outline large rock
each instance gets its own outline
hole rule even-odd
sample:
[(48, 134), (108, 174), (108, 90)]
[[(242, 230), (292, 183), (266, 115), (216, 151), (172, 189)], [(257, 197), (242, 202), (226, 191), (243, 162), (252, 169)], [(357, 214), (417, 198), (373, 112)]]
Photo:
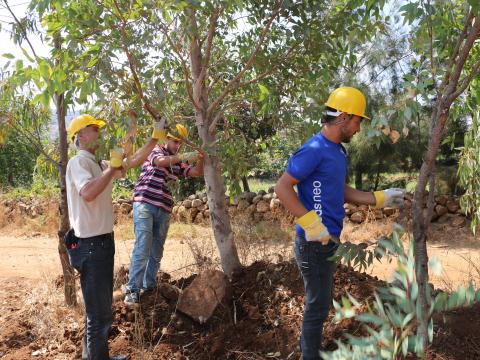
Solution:
[(448, 203), (446, 204), (448, 211), (452, 213), (456, 213), (460, 208), (458, 202), (452, 199), (446, 202)]
[(350, 220), (353, 222), (357, 223), (361, 223), (365, 220), (366, 216), (364, 211), (357, 211), (351, 215)]
[(439, 195), (441, 196), (436, 196), (435, 198), (435, 202), (440, 205), (445, 206), (446, 206), (448, 199), (449, 198), (445, 195)]
[(434, 209), (435, 209), (435, 213), (440, 217), (448, 212), (448, 210), (445, 206), (441, 205), (436, 205)]
[(263, 200), (270, 201), (272, 198), (273, 200), (273, 193), (267, 193), (269, 194), (265, 194), (262, 198)]
[(238, 211), (242, 211), (249, 207), (250, 205), (250, 203), (245, 199), (240, 199), (238, 203), (237, 208)]
[(256, 195), (256, 193), (252, 192), (244, 192), (240, 195), (240, 199), (245, 200), (250, 204), (252, 203), (253, 199)]
[(357, 206), (353, 204), (347, 203), (345, 205), (344, 203), (345, 213), (347, 216), (353, 214), (356, 210), (357, 212)]
[(193, 194), (189, 196), (188, 199), (191, 200), (195, 200), (197, 197), (197, 195)]
[(264, 195), (257, 195), (252, 199), (252, 203), (255, 204), (259, 203), (258, 202), (262, 200), (263, 196)]
[(201, 324), (206, 322), (212, 315), (217, 306), (222, 302), (227, 294), (229, 284), (227, 276), (223, 272), (216, 270), (206, 270), (198, 275), (188, 287), (183, 290), (179, 297), (178, 305), (177, 309)]
[(281, 201), (279, 199), (275, 199), (275, 198), (270, 201), (270, 210), (273, 211), (281, 207)]
[(202, 200), (198, 199), (196, 199), (192, 201), (192, 207), (197, 208), (203, 205), (203, 204)]
[(180, 220), (185, 219), (186, 219), (187, 215), (187, 209), (183, 205), (178, 207), (178, 212), (177, 210), (178, 217)]
[(268, 193), (264, 190), (260, 190), (259, 192), (258, 190), (258, 195), (261, 195), (262, 196), (267, 194)]
[(192, 207), (192, 200), (191, 200), (187, 199), (189, 200), (184, 200), (182, 204), (182, 205), (187, 209)]
[(159, 286), (159, 291), (163, 297), (164, 296), (167, 299), (171, 301), (177, 301), (178, 298), (181, 293), (181, 289), (175, 286), (165, 282), (161, 282)]
[(268, 202), (264, 200), (260, 200), (256, 205), (256, 208), (257, 212), (262, 213), (264, 213), (270, 210), (270, 207)]

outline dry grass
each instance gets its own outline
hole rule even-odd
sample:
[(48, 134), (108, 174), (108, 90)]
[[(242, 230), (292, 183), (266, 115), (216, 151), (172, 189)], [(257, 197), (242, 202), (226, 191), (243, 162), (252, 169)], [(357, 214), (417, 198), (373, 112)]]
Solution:
[(391, 219), (387, 218), (379, 221), (366, 220), (363, 224), (356, 224), (352, 222), (345, 222), (341, 237), (341, 242), (363, 243), (370, 243), (375, 242), (382, 236), (389, 236), (393, 231), (395, 226), (395, 222)]

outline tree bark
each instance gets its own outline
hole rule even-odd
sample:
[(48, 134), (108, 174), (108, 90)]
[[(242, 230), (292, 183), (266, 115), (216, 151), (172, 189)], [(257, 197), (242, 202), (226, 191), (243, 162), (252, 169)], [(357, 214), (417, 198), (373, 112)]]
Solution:
[[(63, 240), (65, 234), (70, 229), (66, 187), (66, 170), (68, 159), (68, 148), (66, 126), (65, 122), (66, 108), (64, 100), (64, 94), (55, 94), (54, 98), (56, 107), (57, 122), (59, 135), (59, 149), (60, 159), (59, 163), (60, 197), (59, 212), (58, 249), (64, 280), (64, 291), (65, 301), (68, 306), (76, 306), (77, 304), (74, 270), (69, 261), (66, 247)], [(55, 39), (55, 48), (60, 50), (61, 44), (58, 35)]]
[(242, 176), (241, 179), (244, 193), (245, 192), (250, 192), (250, 189), (247, 178), (246, 176)]
[[(209, 145), (209, 150), (205, 157), (204, 164), (204, 174), (207, 190), (208, 203), (210, 211), (211, 221), (217, 246), (219, 251), (222, 268), (225, 273), (229, 276), (237, 269), (241, 266), (234, 240), (234, 234), (232, 230), (225, 197), (225, 187), (222, 175), (220, 161), (217, 155), (218, 146), (214, 144), (215, 138), (215, 133), (210, 133), (209, 130), (212, 119), (207, 116), (209, 105), (208, 94), (208, 90), (205, 83), (206, 75), (208, 72), (208, 55), (205, 59), (202, 54), (194, 10), (189, 9), (188, 14), (191, 20), (192, 30), (190, 48), (190, 56), (193, 85), (193, 99), (195, 107), (195, 115), (197, 128), (204, 145)], [(210, 47), (214, 28), (211, 28), (211, 32), (209, 38), (209, 45)]]
[(360, 168), (356, 168), (355, 171), (355, 188), (358, 190), (362, 190), (363, 187), (363, 183), (362, 179), (363, 173), (361, 169)]

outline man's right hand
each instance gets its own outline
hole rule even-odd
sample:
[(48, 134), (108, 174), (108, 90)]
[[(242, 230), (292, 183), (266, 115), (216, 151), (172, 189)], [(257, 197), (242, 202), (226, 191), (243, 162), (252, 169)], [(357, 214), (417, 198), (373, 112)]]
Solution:
[(323, 224), (320, 217), (313, 209), (311, 211), (297, 219), (297, 224), (301, 226), (304, 229), (307, 242), (308, 241), (316, 241), (322, 242), (323, 246), (327, 244), (331, 237), (327, 229)]

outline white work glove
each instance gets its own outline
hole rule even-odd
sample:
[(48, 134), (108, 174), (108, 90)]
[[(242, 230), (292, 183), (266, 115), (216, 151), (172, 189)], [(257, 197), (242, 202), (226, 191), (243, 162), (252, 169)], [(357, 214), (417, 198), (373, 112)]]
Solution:
[(315, 241), (320, 242), (324, 245), (328, 244), (331, 237), (327, 229), (323, 224), (321, 219), (314, 209), (310, 211), (301, 217), (297, 219), (297, 224), (301, 226), (304, 229), (307, 242), (308, 241)]
[(194, 152), (190, 152), (178, 154), (179, 159), (183, 162), (193, 162), (197, 160), (199, 156), (199, 153), (196, 151), (192, 151)]
[(375, 197), (376, 201), (375, 208), (380, 209), (378, 208), (391, 207), (401, 207), (404, 202), (405, 190), (398, 188), (391, 188), (381, 191), (377, 191), (373, 193)]
[(155, 139), (159, 140), (163, 142), (167, 142), (167, 138), (166, 134), (164, 130), (166, 121), (165, 117), (162, 117), (159, 121), (155, 121), (153, 127), (154, 127), (152, 135), (152, 138)]

